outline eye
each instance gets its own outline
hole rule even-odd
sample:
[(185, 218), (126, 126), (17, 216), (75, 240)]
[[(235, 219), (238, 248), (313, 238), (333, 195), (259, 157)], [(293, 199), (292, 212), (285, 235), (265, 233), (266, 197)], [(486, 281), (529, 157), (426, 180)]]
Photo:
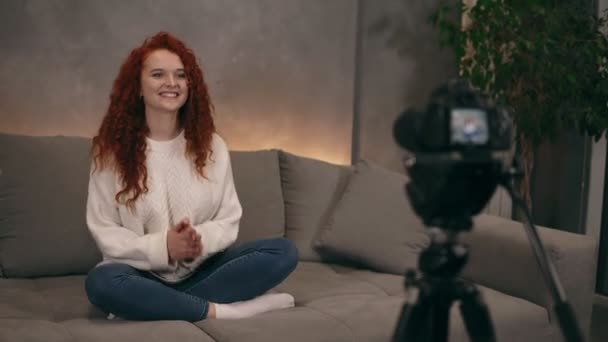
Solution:
[(161, 72), (155, 72), (150, 75), (154, 78), (159, 78), (163, 75), (162, 74)]
[(184, 73), (180, 73), (176, 76), (181, 79), (186, 79), (187, 77), (188, 76)]

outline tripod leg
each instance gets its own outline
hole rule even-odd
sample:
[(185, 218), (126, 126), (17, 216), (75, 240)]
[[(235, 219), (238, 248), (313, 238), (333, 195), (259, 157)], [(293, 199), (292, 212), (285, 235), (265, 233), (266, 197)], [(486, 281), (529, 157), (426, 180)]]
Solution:
[(494, 329), (490, 318), (490, 314), (487, 306), (483, 301), (481, 294), (475, 286), (471, 284), (463, 283), (463, 288), (464, 292), (461, 297), (462, 301), (460, 309), (467, 332), (472, 342), (494, 342), (496, 341)]
[(442, 294), (438, 294), (433, 307), (431, 326), (429, 328), (432, 337), (427, 341), (440, 342), (444, 342), (448, 340), (449, 320), (450, 309), (452, 304), (452, 299), (448, 296)]
[(421, 295), (418, 299), (416, 303), (405, 303), (401, 312), (392, 340), (392, 342), (419, 342), (428, 341), (428, 335), (430, 327), (429, 324), (431, 317), (431, 306), (432, 304), (430, 298)]

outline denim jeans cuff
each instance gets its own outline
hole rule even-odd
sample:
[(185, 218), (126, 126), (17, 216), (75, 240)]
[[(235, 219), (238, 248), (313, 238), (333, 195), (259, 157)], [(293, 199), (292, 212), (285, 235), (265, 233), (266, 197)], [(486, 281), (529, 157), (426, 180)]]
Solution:
[(202, 300), (203, 308), (201, 316), (198, 321), (206, 319), (208, 314), (210, 302), (206, 300)]

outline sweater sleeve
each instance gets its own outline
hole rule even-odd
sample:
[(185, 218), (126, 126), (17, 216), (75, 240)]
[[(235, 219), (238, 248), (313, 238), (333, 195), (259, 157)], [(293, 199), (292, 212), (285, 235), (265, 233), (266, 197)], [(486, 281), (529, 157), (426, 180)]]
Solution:
[(121, 225), (121, 222), (115, 197), (116, 189), (113, 172), (110, 168), (98, 169), (94, 173), (91, 168), (89, 183), (86, 215), (88, 227), (97, 245), (104, 257), (104, 261), (112, 261), (124, 263), (140, 270), (153, 271), (171, 270), (176, 267), (168, 263), (167, 240), (167, 232), (163, 231), (149, 234), (139, 235), (135, 232)]
[(193, 261), (185, 264), (190, 267), (195, 266), (211, 256), (225, 249), (235, 242), (239, 229), (239, 224), (242, 213), (242, 208), (238, 198), (234, 183), (229, 153), (227, 147), (222, 139), (218, 135), (214, 135), (216, 142), (214, 145), (213, 158), (215, 161), (216, 173), (218, 181), (216, 185), (220, 191), (219, 206), (214, 216), (209, 220), (194, 226), (195, 230), (201, 235), (201, 239), (203, 246), (203, 253)]

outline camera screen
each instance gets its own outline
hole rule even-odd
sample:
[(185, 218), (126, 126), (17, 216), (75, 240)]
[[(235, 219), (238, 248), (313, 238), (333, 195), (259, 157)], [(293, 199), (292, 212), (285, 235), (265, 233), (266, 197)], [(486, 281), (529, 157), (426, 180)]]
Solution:
[(452, 145), (487, 145), (489, 138), (489, 128), (487, 114), (485, 111), (479, 109), (469, 108), (455, 108), (451, 110), (450, 126), (451, 132), (450, 136)]

